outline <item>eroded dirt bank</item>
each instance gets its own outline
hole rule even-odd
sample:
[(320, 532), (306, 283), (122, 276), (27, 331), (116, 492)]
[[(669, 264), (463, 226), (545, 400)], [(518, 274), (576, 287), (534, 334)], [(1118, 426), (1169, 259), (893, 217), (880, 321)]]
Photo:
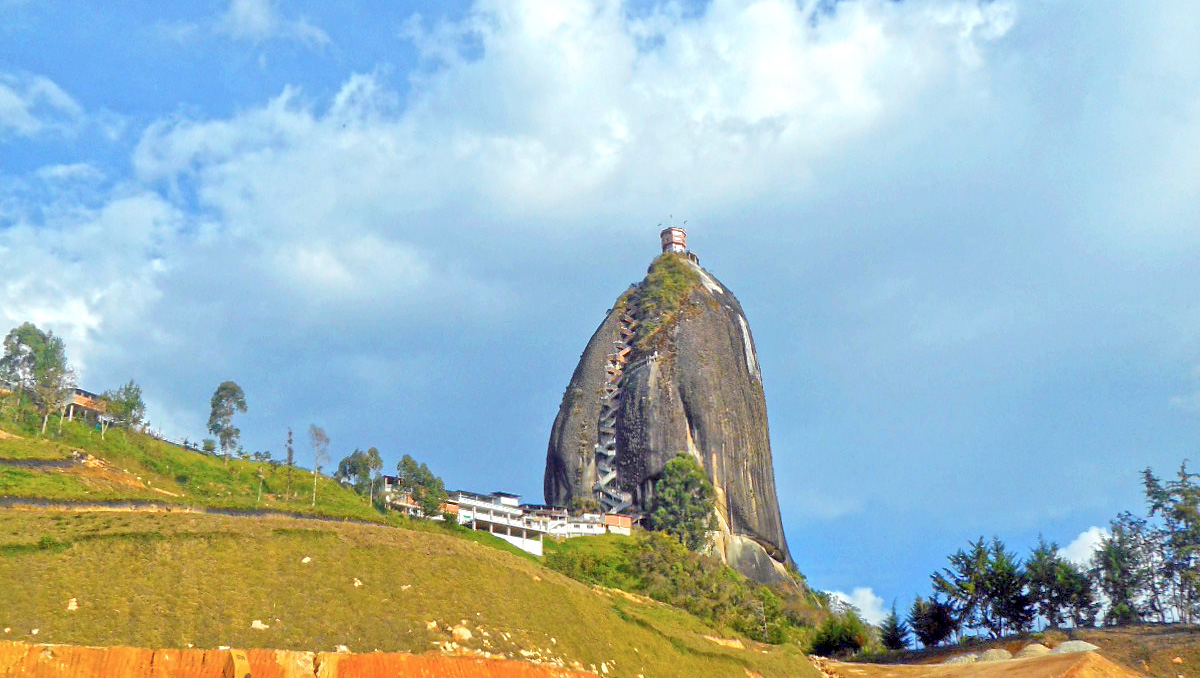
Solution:
[[(518, 661), (435, 655), (415, 655), (399, 653), (342, 654), (253, 649), (246, 651), (251, 678), (595, 678), (595, 673)], [(225, 650), (173, 649), (157, 650), (121, 647), (104, 648), (0, 642), (0, 676), (28, 678), (223, 678), (233, 672), (232, 652)]]
[(960, 664), (912, 665), (895, 665), (847, 663), (818, 659), (818, 667), (826, 678), (1142, 678), (1143, 674), (1115, 663), (1095, 653), (1087, 652), (1002, 661)]

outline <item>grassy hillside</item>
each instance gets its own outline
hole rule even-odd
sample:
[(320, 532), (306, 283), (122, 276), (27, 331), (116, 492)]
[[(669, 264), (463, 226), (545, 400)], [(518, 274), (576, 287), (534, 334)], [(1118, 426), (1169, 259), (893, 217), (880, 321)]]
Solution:
[[(285, 468), (265, 463), (225, 459), (184, 449), (141, 434), (111, 429), (103, 439), (95, 429), (71, 421), (41, 437), (31, 423), (0, 422), (0, 498), (56, 502), (151, 502), (199, 509), (274, 510), (357, 522), (327, 522), (275, 515), (238, 516), (175, 512), (31, 508), (0, 510), (0, 581), (16, 584), (0, 587), (0, 628), (11, 628), (2, 638), (61, 643), (163, 647), (215, 647), (223, 645), (327, 651), (344, 644), (357, 651), (430, 651), (450, 642), (452, 626), (465, 623), (473, 635), (466, 648), (511, 656), (598, 667), (604, 662), (613, 676), (763, 675), (814, 676), (800, 645), (762, 646), (737, 636), (723, 620), (704, 621), (675, 607), (572, 579), (546, 568), (535, 558), (490, 535), (452, 525), (410, 520), (374, 509), (354, 491), (319, 475), (316, 506), (311, 505), (312, 473), (294, 468), (289, 493)], [(582, 542), (564, 549), (577, 553), (597, 548)], [(640, 582), (604, 581), (635, 590)], [(251, 629), (254, 619), (270, 628)]]
[[(19, 497), (58, 500), (139, 500), (228, 509), (273, 509), (325, 516), (382, 522), (386, 518), (360, 495), (323, 475), (318, 478), (316, 506), (312, 505), (312, 473), (302, 468), (292, 468), (291, 489), (288, 493), (287, 467), (261, 462), (229, 460), (189, 450), (138, 433), (112, 429), (102, 438), (98, 430), (78, 422), (65, 422), (59, 434), (53, 421), (46, 437), (41, 437), (33, 426), (0, 421), (0, 497)], [(19, 462), (71, 459), (72, 450), (94, 455), (96, 462), (59, 467), (12, 464)]]
[[(450, 640), (449, 629), (465, 622), (473, 637), (462, 645), (477, 650), (599, 667), (604, 662), (612, 676), (746, 676), (748, 670), (763, 676), (816, 676), (796, 645), (727, 647), (705, 637), (720, 633), (680, 610), (631, 595), (584, 585), (521, 557), (449, 535), (379, 526), (322, 522), (283, 517), (238, 517), (176, 513), (96, 512), (0, 510), (0, 628), (12, 628), (8, 638), (60, 643), (165, 647), (212, 647), (223, 645), (328, 651), (341, 643), (356, 651), (426, 651)], [(269, 629), (250, 628), (257, 619)]]

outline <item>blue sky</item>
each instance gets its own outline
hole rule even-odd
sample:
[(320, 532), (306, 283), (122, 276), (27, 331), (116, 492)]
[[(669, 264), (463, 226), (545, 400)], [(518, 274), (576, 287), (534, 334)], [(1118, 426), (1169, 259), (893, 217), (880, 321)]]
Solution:
[(227, 5), (0, 1), (0, 325), (31, 320), (64, 336), (84, 387), (99, 391), (135, 377), (146, 389), (152, 424), (170, 436), (201, 438), (211, 391), (225, 378), (244, 386), (251, 411), (240, 421), (247, 449), (281, 450), (287, 427), (325, 426), (337, 456), (374, 444), (391, 466), (405, 452), (426, 461), (454, 487), (513, 490), (539, 499), (547, 436), (563, 389), (586, 341), (612, 301), (656, 255), (658, 223), (683, 218), (700, 261), (738, 295), (753, 327), (764, 375), (784, 525), (797, 562), (817, 588), (850, 592), (867, 608), (928, 591), (927, 575), (969, 539), (995, 533), (1024, 552), (1041, 532), (1065, 545), (1125, 509), (1140, 509), (1137, 472), (1148, 465), (1166, 473), (1194, 451), (1200, 426), (1200, 60), (1200, 7), (1196, 3), (1034, 0), (608, 2), (576, 0), (393, 3), (238, 0)]

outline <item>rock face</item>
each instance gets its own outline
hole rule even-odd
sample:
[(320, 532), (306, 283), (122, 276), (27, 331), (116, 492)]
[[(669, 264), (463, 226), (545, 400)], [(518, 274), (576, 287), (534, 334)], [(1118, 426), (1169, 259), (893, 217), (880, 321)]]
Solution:
[[(544, 483), (546, 503), (568, 506), (596, 498), (597, 447), (615, 427), (614, 487), (627, 494), (636, 510), (646, 510), (666, 463), (681, 452), (698, 458), (715, 486), (719, 528), (713, 548), (731, 565), (753, 579), (764, 582), (787, 578), (785, 566), (791, 563), (777, 503), (761, 373), (748, 323), (735, 296), (686, 254), (665, 253), (653, 263), (645, 280), (623, 293), (589, 341), (567, 387), (550, 436)], [(613, 355), (626, 353), (615, 363)]]

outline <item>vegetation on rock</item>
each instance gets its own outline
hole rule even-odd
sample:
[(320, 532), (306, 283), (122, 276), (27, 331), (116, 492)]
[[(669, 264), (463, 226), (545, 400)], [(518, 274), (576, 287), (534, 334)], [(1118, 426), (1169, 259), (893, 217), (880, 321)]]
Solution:
[(671, 535), (690, 550), (698, 551), (708, 543), (710, 531), (717, 529), (714, 511), (715, 490), (705, 471), (693, 457), (687, 454), (681, 454), (667, 463), (662, 476), (655, 484), (655, 490), (650, 509), (650, 523), (653, 528)]
[(642, 321), (635, 334), (638, 348), (644, 352), (654, 345), (655, 338), (673, 325), (692, 291), (700, 285), (700, 276), (688, 263), (682, 255), (667, 252), (660, 255), (651, 265), (645, 279), (636, 292), (636, 300), (641, 312)]
[(674, 538), (659, 532), (637, 532), (633, 537), (607, 536), (574, 538), (562, 543), (547, 542), (545, 565), (574, 579), (640, 594), (683, 609), (708, 622), (737, 632), (759, 641), (779, 644), (791, 640), (805, 644), (814, 623), (826, 615), (818, 600), (804, 588), (781, 585), (762, 585), (747, 579), (712, 556), (690, 551)]

